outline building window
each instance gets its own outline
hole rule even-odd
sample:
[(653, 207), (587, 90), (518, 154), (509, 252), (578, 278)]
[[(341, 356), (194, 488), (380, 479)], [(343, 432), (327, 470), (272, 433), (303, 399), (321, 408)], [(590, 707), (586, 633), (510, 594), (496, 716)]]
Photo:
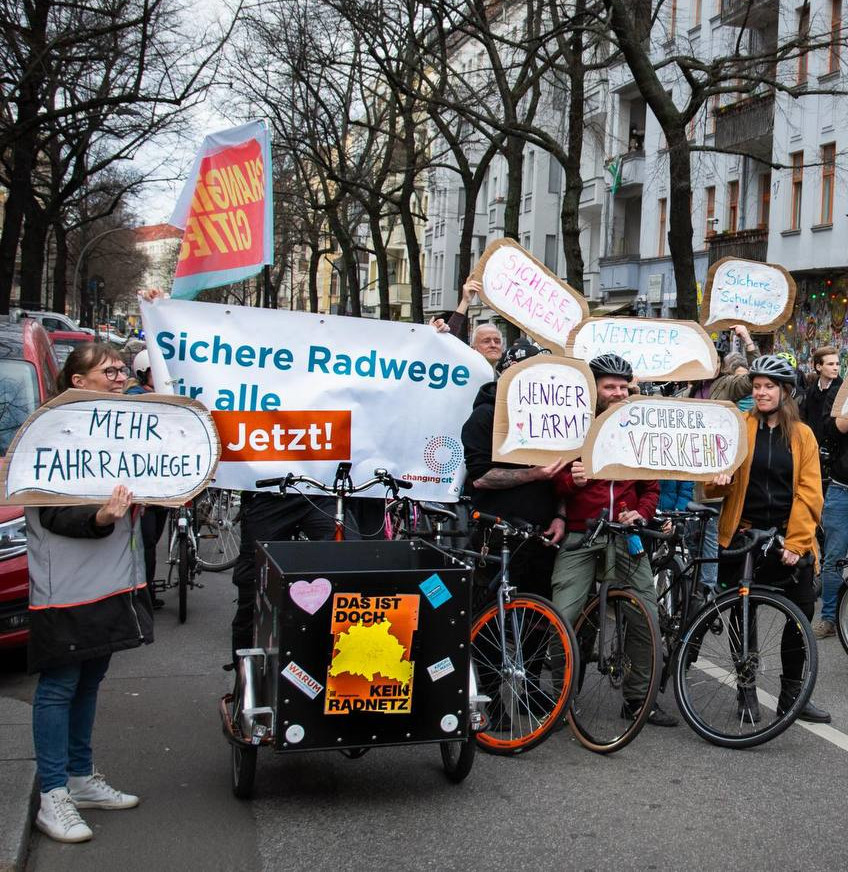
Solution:
[(821, 188), (821, 202), (820, 225), (832, 224), (833, 218), (833, 205), (835, 182), (835, 163), (836, 147), (834, 142), (821, 146), (821, 165), (822, 169)]
[(659, 228), (658, 239), (658, 257), (665, 257), (666, 245), (667, 204), (667, 198), (660, 198), (658, 201)]
[(802, 85), (806, 83), (808, 79), (808, 54), (804, 47), (809, 37), (810, 25), (810, 8), (807, 3), (798, 11), (798, 30), (799, 52), (797, 74), (797, 84)]
[(714, 135), (716, 131), (716, 119), (719, 106), (719, 95), (712, 95), (709, 100), (707, 114), (707, 122), (706, 131), (707, 135)]
[(524, 204), (524, 211), (528, 212), (532, 211), (532, 206), (535, 175), (535, 151), (529, 151), (525, 159)]
[(758, 227), (761, 229), (767, 229), (769, 224), (771, 184), (771, 173), (767, 172), (759, 175), (758, 218)]
[(838, 71), (840, 60), (840, 50), (842, 15), (842, 0), (831, 0), (831, 40), (828, 55), (828, 73), (834, 73)]
[(697, 26), (701, 24), (702, 6), (702, 0), (694, 0), (693, 11), (693, 27)]
[(715, 186), (710, 186), (705, 189), (706, 201), (706, 217), (705, 240), (715, 235), (716, 229), (715, 212), (716, 190)]
[(669, 38), (673, 38), (676, 32), (677, 14), (677, 0), (671, 0), (669, 32)]
[(557, 239), (556, 235), (548, 234), (545, 237), (545, 242), (544, 265), (550, 270), (555, 273), (557, 269), (558, 252), (557, 247)]
[(739, 182), (735, 180), (729, 182), (727, 191), (728, 195), (727, 230), (731, 233), (737, 232), (738, 228), (739, 194)]
[(549, 156), (548, 193), (558, 194), (561, 192), (562, 182), (562, 169), (561, 165), (553, 156)]
[(803, 151), (790, 154), (791, 164), (791, 188), (790, 211), (790, 230), (798, 230), (801, 226), (801, 219), (803, 176), (804, 169), (803, 158)]

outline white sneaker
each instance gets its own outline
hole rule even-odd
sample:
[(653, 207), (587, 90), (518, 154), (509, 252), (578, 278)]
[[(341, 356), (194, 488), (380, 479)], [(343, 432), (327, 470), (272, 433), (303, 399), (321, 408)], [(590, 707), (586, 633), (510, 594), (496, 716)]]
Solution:
[(86, 809), (90, 808), (111, 809), (127, 809), (139, 805), (139, 797), (123, 793), (113, 788), (107, 784), (103, 775), (95, 771), (91, 776), (70, 776), (68, 780), (68, 786), (71, 798), (78, 809)]
[(81, 817), (66, 787), (58, 787), (46, 793), (41, 793), (41, 804), (35, 822), (37, 828), (52, 839), (62, 842), (75, 843), (91, 840), (93, 834), (91, 830)]

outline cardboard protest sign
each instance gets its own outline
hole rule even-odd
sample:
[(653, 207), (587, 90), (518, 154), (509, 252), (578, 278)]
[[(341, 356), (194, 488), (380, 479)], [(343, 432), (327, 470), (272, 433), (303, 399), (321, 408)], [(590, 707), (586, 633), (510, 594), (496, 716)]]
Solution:
[(579, 456), (594, 415), (595, 403), (595, 381), (591, 371), (582, 361), (545, 355), (538, 355), (508, 368), (498, 381), (497, 388), (492, 451), (493, 461), (546, 466), (560, 458), (570, 460)]
[(589, 314), (588, 304), (582, 295), (559, 278), (512, 239), (500, 239), (489, 245), (473, 271), (472, 277), (482, 282), (484, 302), (546, 347), (556, 353), (564, 353), (569, 333)]
[(757, 333), (773, 332), (789, 320), (793, 310), (796, 293), (796, 284), (789, 272), (781, 266), (728, 257), (718, 261), (710, 267), (703, 301), (700, 311), (700, 323), (711, 331), (726, 329), (741, 323)]
[(831, 417), (835, 417), (848, 418), (848, 380), (845, 380), (839, 388), (834, 400), (831, 411)]
[(718, 473), (731, 473), (742, 464), (747, 452), (747, 434), (743, 417), (731, 402), (675, 398), (671, 399), (634, 396), (609, 408), (595, 420), (588, 435), (582, 456), (589, 477), (617, 480), (628, 479), (673, 479), (711, 481)]
[[(223, 450), (214, 485), (225, 488), (255, 491), (255, 480), (300, 473), (331, 484), (339, 461), (351, 461), (353, 482), (362, 483), (379, 467), (412, 484), (413, 499), (457, 501), (464, 478), (464, 454), (460, 434), (480, 386), (492, 380), (492, 370), (486, 359), (452, 335), (440, 334), (426, 325), (184, 301), (170, 299), (141, 304), (155, 386), (161, 391), (174, 391), (197, 399), (211, 410)], [(358, 496), (383, 496), (386, 488), (374, 487)]]
[(18, 431), (10, 447), (0, 477), (0, 494), (6, 504), (40, 506), (103, 503), (119, 483), (131, 489), (134, 503), (181, 505), (207, 486), (214, 473), (221, 449), (210, 413), (198, 402), (182, 397), (123, 395), (70, 389), (32, 413)]
[(581, 323), (569, 341), (569, 355), (587, 361), (606, 353), (615, 353), (631, 363), (636, 378), (641, 381), (671, 380), (676, 381), (708, 379), (713, 378), (718, 368), (718, 359), (714, 344), (704, 329), (694, 321), (658, 319), (605, 317), (589, 319)]

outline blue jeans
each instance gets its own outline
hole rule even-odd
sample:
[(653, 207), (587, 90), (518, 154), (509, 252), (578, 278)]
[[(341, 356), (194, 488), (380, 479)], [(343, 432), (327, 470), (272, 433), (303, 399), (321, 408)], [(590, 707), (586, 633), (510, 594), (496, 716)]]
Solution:
[[(699, 524), (693, 521), (688, 523), (685, 530), (685, 543), (693, 555), (705, 558), (716, 558), (718, 550), (717, 518), (712, 516), (707, 519), (704, 535), (703, 550), (702, 554), (697, 554)], [(716, 587), (718, 572), (718, 563), (713, 562), (700, 564), (700, 584), (710, 587)]]
[(42, 671), (33, 701), (33, 736), (41, 793), (67, 785), (68, 776), (85, 776), (93, 773), (91, 738), (95, 715), (98, 688), (108, 668), (111, 655)]
[(822, 516), (822, 523), (825, 533), (824, 556), (821, 575), (823, 589), (821, 619), (835, 622), (838, 594), (843, 581), (841, 571), (836, 569), (836, 562), (845, 557), (848, 552), (848, 489), (835, 482), (831, 482), (826, 495)]

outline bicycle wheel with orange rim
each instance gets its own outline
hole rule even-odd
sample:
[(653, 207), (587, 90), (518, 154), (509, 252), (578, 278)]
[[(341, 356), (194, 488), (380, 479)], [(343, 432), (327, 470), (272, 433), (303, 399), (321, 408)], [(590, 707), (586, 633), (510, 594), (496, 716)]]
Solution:
[(577, 646), (573, 630), (550, 601), (536, 595), (519, 594), (505, 604), (503, 629), (497, 602), (487, 606), (473, 619), (471, 636), (472, 656), (477, 672), (477, 691), (491, 699), (486, 705), (487, 726), (475, 736), (481, 748), (493, 754), (512, 755), (531, 749), (543, 741), (564, 717), (570, 703), (577, 667)]

